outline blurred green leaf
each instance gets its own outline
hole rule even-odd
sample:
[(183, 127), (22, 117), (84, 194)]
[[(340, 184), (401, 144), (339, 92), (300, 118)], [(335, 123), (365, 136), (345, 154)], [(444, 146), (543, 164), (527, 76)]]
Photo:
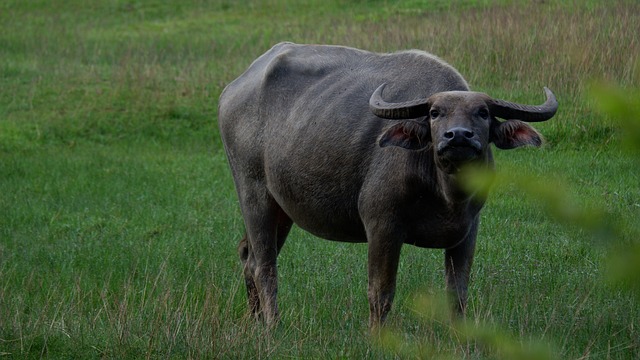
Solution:
[(640, 154), (640, 90), (636, 89), (625, 89), (608, 84), (599, 83), (591, 87), (591, 97), (595, 102), (599, 110), (611, 118), (619, 126), (623, 147), (627, 150), (636, 154)]
[(466, 322), (456, 328), (467, 340), (474, 341), (480, 346), (484, 347), (490, 353), (499, 359), (545, 360), (554, 359), (558, 358), (554, 354), (550, 346), (541, 341), (525, 341), (519, 340), (499, 328), (492, 326)]
[(447, 323), (451, 322), (451, 311), (449, 302), (447, 298), (444, 294), (435, 295), (427, 294), (420, 294), (414, 298), (413, 303), (414, 305), (412, 309), (413, 311), (426, 321), (434, 322)]
[(541, 204), (550, 215), (563, 224), (573, 226), (577, 226), (587, 230), (599, 239), (610, 240), (615, 236), (616, 230), (610, 218), (603, 209), (583, 199), (579, 200), (569, 195), (571, 193), (567, 187), (560, 182), (549, 179), (534, 178), (527, 176), (519, 175), (517, 171), (504, 170), (496, 172), (487, 169), (476, 167), (469, 167), (463, 170), (463, 185), (468, 192), (475, 193), (481, 196), (487, 196), (491, 186), (516, 186), (520, 192)]
[[(631, 153), (637, 163), (640, 155), (640, 89), (626, 89), (609, 84), (599, 83), (592, 86), (591, 91), (591, 96), (601, 112), (610, 117), (619, 126), (623, 148)], [(608, 259), (608, 269), (609, 279), (614, 283), (621, 285), (632, 292), (640, 300), (640, 245), (639, 241), (640, 235), (635, 227), (626, 229), (636, 243), (628, 244), (620, 244), (616, 250), (612, 251)]]
[[(451, 316), (450, 305), (447, 298), (444, 294), (435, 295), (427, 294), (420, 294), (414, 298), (413, 309), (426, 323), (434, 326), (439, 325), (448, 335), (454, 341), (467, 344), (480, 350), (487, 358), (504, 359), (544, 360), (556, 359), (553, 349), (543, 341), (520, 339), (494, 326), (464, 320), (455, 316)], [(453, 354), (435, 348), (428, 343), (409, 341), (401, 336), (401, 332), (385, 328), (379, 334), (379, 344), (388, 351), (401, 358), (448, 359), (455, 358)]]
[(378, 335), (378, 344), (388, 352), (399, 358), (406, 359), (412, 358), (413, 359), (454, 360), (455, 358), (453, 355), (440, 351), (427, 342), (421, 342), (409, 341), (401, 336), (401, 332), (396, 329), (383, 328)]
[(624, 245), (623, 247), (612, 252), (608, 259), (608, 272), (609, 278), (612, 282), (623, 286), (633, 292), (636, 297), (640, 300), (640, 243), (636, 243), (631, 245)]

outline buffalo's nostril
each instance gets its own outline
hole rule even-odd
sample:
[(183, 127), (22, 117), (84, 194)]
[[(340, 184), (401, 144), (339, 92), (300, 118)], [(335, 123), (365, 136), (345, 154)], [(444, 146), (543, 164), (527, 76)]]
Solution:
[(475, 134), (472, 130), (465, 128), (460, 127), (456, 127), (451, 129), (444, 133), (444, 138), (448, 140), (461, 139), (472, 139), (475, 135)]

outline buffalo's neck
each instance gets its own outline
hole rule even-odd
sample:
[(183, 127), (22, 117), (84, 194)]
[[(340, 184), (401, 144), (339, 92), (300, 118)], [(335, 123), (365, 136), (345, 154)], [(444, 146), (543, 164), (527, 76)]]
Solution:
[(449, 209), (454, 212), (471, 209), (479, 211), (482, 207), (484, 203), (484, 197), (476, 191), (470, 191), (473, 185), (469, 181), (469, 176), (473, 176), (476, 171), (478, 171), (480, 176), (486, 171), (493, 171), (493, 162), (492, 155), (489, 151), (483, 159), (472, 165), (476, 170), (466, 171), (445, 172), (436, 166), (434, 170), (433, 178), (436, 179), (435, 191), (439, 192), (440, 196)]
[(437, 185), (436, 189), (438, 189), (443, 200), (449, 206), (453, 208), (466, 206), (475, 196), (474, 194), (468, 192), (464, 185), (464, 180), (457, 174), (450, 174), (439, 171), (437, 175)]
[(419, 247), (436, 248), (450, 248), (454, 247), (464, 240), (478, 220), (478, 215), (483, 205), (483, 200), (467, 193), (458, 185), (459, 183), (455, 176), (441, 172), (436, 172), (433, 177), (425, 181), (422, 185), (423, 187), (409, 198), (407, 208), (403, 214), (403, 218), (406, 222), (407, 238), (405, 242)]

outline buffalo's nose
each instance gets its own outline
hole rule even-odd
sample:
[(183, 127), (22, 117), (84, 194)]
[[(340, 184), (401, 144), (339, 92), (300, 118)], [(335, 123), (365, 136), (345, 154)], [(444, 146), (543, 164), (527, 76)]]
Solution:
[(461, 127), (457, 127), (455, 128), (449, 129), (446, 133), (445, 131), (444, 137), (450, 141), (455, 140), (459, 140), (472, 139), (475, 135), (473, 131), (469, 129)]

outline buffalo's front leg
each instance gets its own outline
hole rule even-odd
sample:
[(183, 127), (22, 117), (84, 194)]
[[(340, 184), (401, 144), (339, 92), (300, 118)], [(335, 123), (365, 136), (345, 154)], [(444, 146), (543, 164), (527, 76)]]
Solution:
[(445, 250), (445, 274), (447, 291), (452, 302), (454, 312), (463, 316), (466, 310), (468, 286), (471, 267), (474, 255), (477, 230), (477, 220), (470, 230), (463, 242), (452, 248)]
[(395, 293), (397, 269), (401, 250), (402, 242), (395, 239), (389, 239), (375, 238), (369, 241), (368, 250), (368, 296), (370, 312), (369, 321), (369, 325), (371, 329), (376, 329), (383, 325), (387, 315), (391, 308)]

